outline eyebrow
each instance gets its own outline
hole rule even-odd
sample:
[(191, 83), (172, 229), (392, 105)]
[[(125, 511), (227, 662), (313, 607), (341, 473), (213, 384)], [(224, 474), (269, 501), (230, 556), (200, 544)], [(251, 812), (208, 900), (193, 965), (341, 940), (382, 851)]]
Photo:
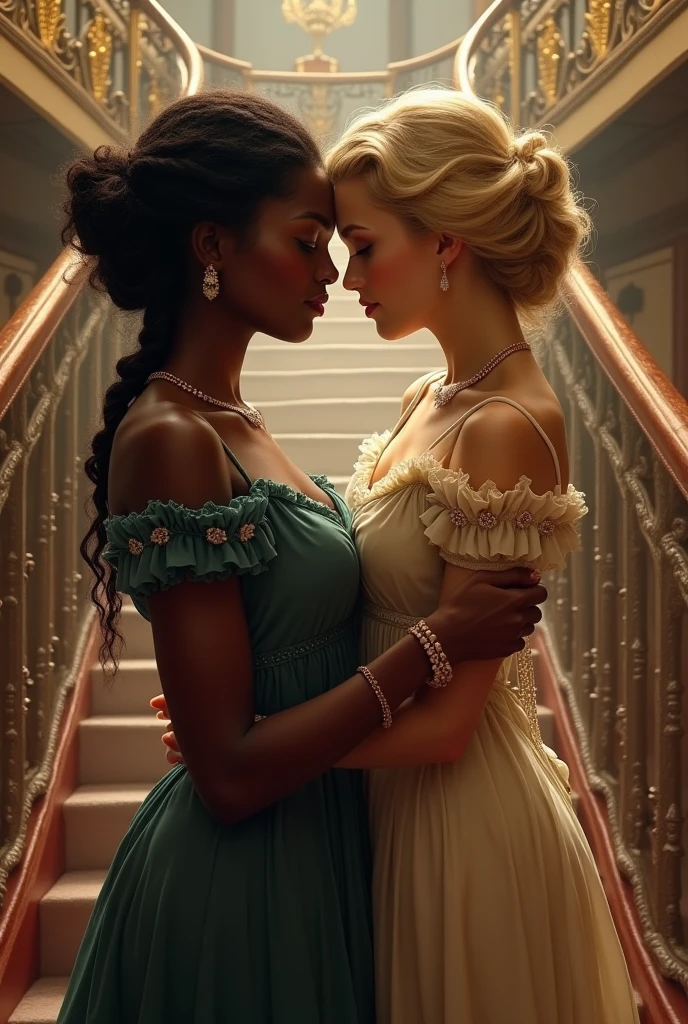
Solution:
[(361, 225), (355, 224), (349, 224), (344, 228), (339, 230), (339, 233), (342, 238), (345, 238), (355, 230), (362, 230), (364, 231), (369, 229)]
[(333, 223), (323, 214), (317, 211), (307, 211), (302, 213), (291, 219), (296, 220), (313, 220), (322, 225), (326, 230), (333, 230)]

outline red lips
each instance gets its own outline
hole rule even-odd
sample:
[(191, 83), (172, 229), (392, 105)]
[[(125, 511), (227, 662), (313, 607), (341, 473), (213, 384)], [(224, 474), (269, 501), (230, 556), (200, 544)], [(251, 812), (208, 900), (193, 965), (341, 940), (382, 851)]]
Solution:
[(370, 301), (363, 298), (359, 299), (360, 304), (365, 307), (365, 315), (370, 316), (379, 305), (379, 303)]
[(326, 293), (322, 293), (314, 299), (306, 300), (305, 304), (314, 310), (318, 316), (322, 316), (324, 313), (324, 307), (329, 297)]

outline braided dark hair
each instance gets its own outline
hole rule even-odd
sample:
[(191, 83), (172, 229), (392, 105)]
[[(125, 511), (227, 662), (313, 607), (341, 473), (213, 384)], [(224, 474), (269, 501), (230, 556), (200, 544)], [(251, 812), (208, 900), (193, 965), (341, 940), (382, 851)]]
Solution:
[(115, 432), (132, 401), (142, 393), (148, 375), (163, 365), (169, 354), (186, 278), (186, 256), (191, 229), (203, 220), (219, 223), (240, 233), (249, 228), (262, 199), (288, 195), (296, 170), (321, 164), (318, 147), (304, 126), (279, 107), (255, 94), (217, 90), (181, 99), (165, 109), (142, 134), (131, 152), (102, 145), (92, 156), (79, 158), (67, 169), (66, 223), (62, 239), (94, 262), (89, 281), (94, 287), (106, 290), (115, 305), (124, 310), (144, 312), (137, 350), (116, 362), (117, 380), (107, 389), (103, 409), (103, 427), (93, 437), (85, 471), (92, 484), (92, 522), (79, 550), (95, 576), (90, 594), (98, 610), (103, 639), (99, 657), (104, 666), (115, 663), (122, 639), (116, 627), (122, 604), (116, 589), (116, 574), (101, 556), (106, 544), (105, 522), (108, 516), (108, 471)]

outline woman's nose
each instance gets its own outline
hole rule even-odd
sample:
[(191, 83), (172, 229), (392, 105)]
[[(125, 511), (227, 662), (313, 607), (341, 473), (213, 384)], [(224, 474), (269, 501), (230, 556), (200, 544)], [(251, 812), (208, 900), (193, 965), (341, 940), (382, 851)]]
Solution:
[(359, 290), (362, 286), (362, 279), (361, 274), (356, 271), (354, 262), (350, 261), (345, 272), (343, 280), (343, 286), (345, 290)]
[(327, 263), (322, 269), (318, 276), (318, 281), (329, 286), (338, 280), (339, 273), (334, 263), (328, 253)]

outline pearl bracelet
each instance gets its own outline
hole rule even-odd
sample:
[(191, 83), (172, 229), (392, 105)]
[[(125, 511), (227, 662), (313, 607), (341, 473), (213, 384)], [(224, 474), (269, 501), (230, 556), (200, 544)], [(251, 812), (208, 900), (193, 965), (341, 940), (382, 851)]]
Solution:
[(388, 702), (379, 684), (367, 666), (359, 666), (357, 670), (369, 684), (374, 692), (381, 706), (383, 719), (382, 724), (385, 729), (390, 728), (392, 724), (392, 713)]
[(432, 678), (426, 681), (431, 688), (445, 688), (453, 677), (453, 670), (439, 641), (425, 621), (422, 619), (413, 626), (409, 627), (408, 632), (417, 639), (425, 651), (431, 664), (433, 673)]

